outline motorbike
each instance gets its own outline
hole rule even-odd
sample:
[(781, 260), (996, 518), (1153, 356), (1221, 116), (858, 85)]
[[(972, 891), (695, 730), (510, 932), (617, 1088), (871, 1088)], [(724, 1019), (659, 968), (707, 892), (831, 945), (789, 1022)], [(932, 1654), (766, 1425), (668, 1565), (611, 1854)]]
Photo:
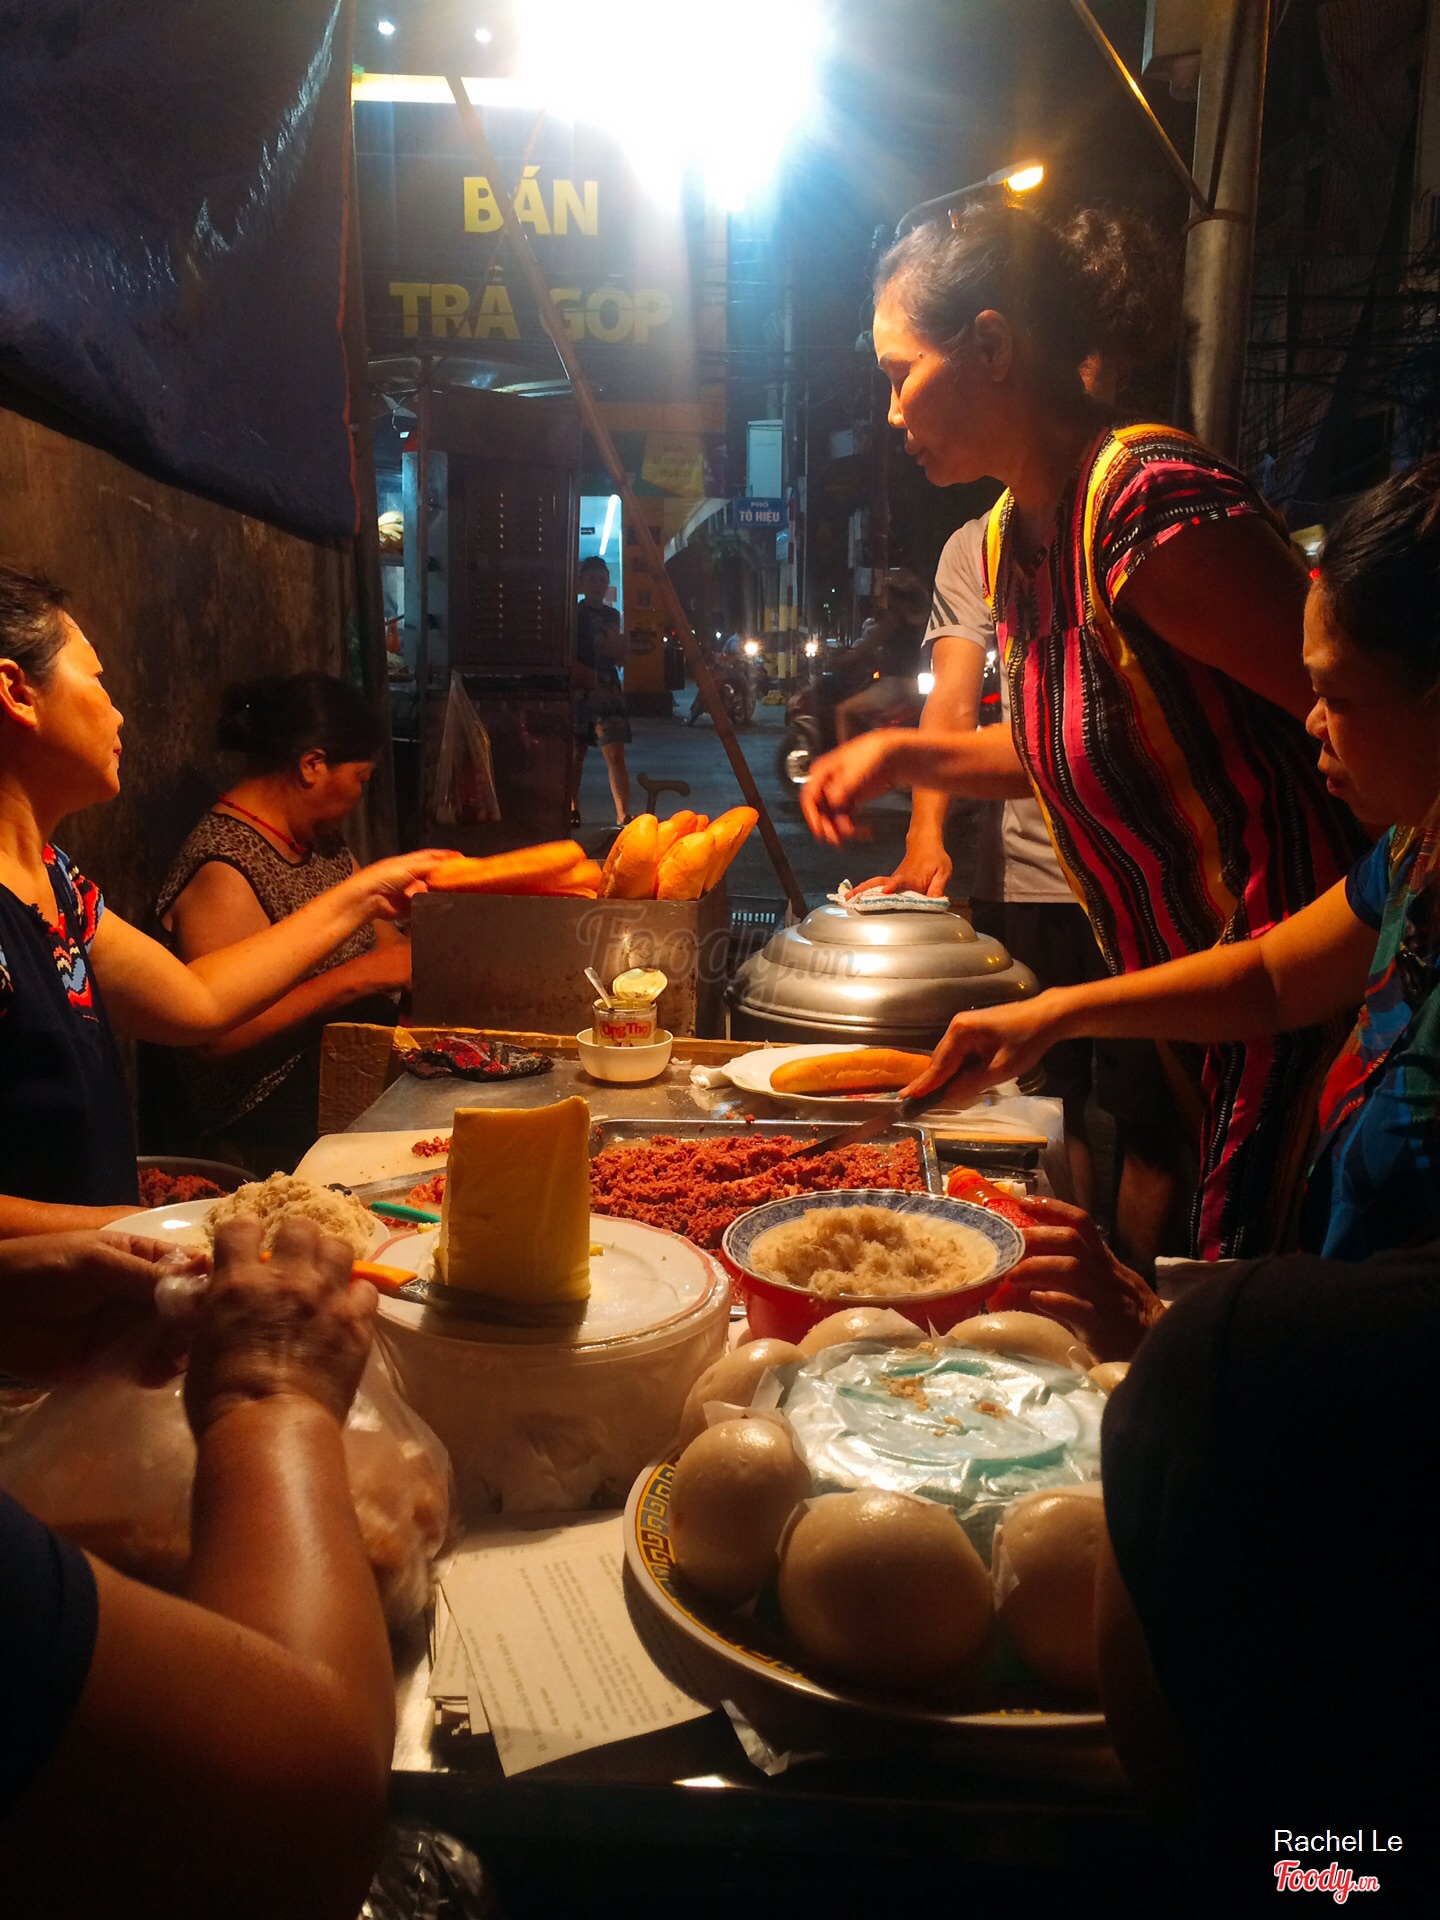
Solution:
[[(821, 669), (793, 692), (786, 703), (785, 724), (776, 756), (776, 776), (783, 790), (796, 792), (807, 783), (813, 762), (838, 745), (836, 711), (845, 698), (857, 690), (851, 678), (842, 672)], [(920, 676), (906, 693), (898, 695), (893, 703), (869, 716), (862, 732), (877, 727), (917, 725), (924, 702), (929, 676)]]
[[(753, 719), (758, 698), (769, 684), (762, 659), (749, 658), (742, 651), (722, 647), (705, 649), (706, 662), (732, 726), (739, 727)], [(706, 710), (698, 685), (685, 725), (692, 727)]]

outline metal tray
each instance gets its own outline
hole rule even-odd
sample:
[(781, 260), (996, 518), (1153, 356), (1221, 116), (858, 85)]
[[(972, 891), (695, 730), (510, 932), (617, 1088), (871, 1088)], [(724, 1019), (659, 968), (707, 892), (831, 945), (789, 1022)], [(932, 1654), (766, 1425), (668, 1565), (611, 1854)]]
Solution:
[[(713, 1120), (695, 1121), (641, 1118), (629, 1120), (617, 1119), (592, 1122), (588, 1149), (592, 1158), (605, 1148), (638, 1144), (657, 1136), (689, 1141), (756, 1136), (763, 1138), (788, 1137), (797, 1140), (815, 1140), (840, 1132), (834, 1121)], [(921, 1126), (896, 1123), (874, 1138), (874, 1144), (894, 1143), (906, 1139), (915, 1139), (929, 1192), (939, 1195), (944, 1193), (944, 1181), (932, 1139)]]

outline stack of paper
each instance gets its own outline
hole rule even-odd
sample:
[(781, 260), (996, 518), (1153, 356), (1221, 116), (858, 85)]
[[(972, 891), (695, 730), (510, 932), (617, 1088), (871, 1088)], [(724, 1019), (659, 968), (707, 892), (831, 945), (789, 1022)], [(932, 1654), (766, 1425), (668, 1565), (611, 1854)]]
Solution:
[(470, 1701), (472, 1732), (477, 1708), (494, 1735), (501, 1764), (508, 1775), (599, 1746), (703, 1716), (709, 1707), (672, 1683), (652, 1660), (630, 1619), (623, 1588), (623, 1515), (613, 1513), (496, 1522), (468, 1538), (444, 1577), (443, 1591), (450, 1632), (440, 1640), (431, 1687), (433, 1697)]
[(457, 1727), (459, 1722), (466, 1721), (471, 1734), (478, 1736), (488, 1732), (488, 1722), (479, 1688), (472, 1670), (462, 1635), (450, 1612), (442, 1591), (436, 1601), (436, 1652), (431, 1672), (428, 1694), (442, 1723)]

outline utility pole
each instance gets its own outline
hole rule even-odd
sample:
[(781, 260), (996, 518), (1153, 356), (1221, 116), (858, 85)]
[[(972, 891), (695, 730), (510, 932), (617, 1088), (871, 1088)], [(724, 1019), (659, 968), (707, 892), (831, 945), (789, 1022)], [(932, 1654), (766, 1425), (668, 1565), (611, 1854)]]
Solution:
[(1203, 25), (1195, 148), (1194, 176), (1205, 190), (1212, 211), (1195, 219), (1188, 230), (1184, 287), (1184, 311), (1187, 326), (1191, 417), (1197, 438), (1232, 460), (1239, 451), (1243, 379), (1250, 326), (1250, 301), (1270, 4), (1268, 0), (1210, 0)]
[(1250, 296), (1271, 0), (1148, 0), (1144, 71), (1157, 79), (1169, 73), (1176, 96), (1187, 99), (1199, 71), (1194, 166), (1188, 169), (1086, 0), (1070, 0), (1073, 9), (1149, 127), (1162, 156), (1189, 193), (1194, 209), (1188, 223), (1184, 293), (1191, 423), (1196, 436), (1230, 459), (1238, 453), (1245, 358), (1250, 326)]

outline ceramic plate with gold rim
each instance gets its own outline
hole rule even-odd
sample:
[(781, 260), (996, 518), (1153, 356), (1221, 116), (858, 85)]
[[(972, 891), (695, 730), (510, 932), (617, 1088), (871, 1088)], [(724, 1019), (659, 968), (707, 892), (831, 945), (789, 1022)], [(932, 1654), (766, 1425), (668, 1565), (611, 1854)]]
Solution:
[(643, 1596), (678, 1630), (726, 1662), (812, 1700), (926, 1727), (1072, 1736), (1103, 1736), (1105, 1720), (1100, 1712), (1036, 1704), (1044, 1695), (1039, 1685), (996, 1687), (994, 1702), (981, 1706), (972, 1700), (934, 1705), (832, 1685), (799, 1668), (770, 1593), (746, 1616), (709, 1602), (686, 1588), (675, 1567), (669, 1541), (668, 1518), (676, 1455), (673, 1451), (655, 1461), (637, 1477), (626, 1503), (624, 1538), (626, 1560)]

